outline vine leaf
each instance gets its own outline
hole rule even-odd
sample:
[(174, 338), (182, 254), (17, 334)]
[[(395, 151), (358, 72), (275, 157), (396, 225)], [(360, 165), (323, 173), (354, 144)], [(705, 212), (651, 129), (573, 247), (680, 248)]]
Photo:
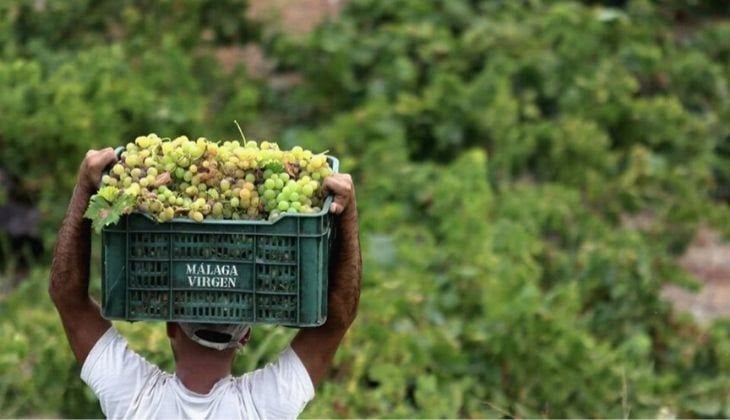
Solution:
[(87, 218), (92, 220), (92, 227), (96, 233), (101, 233), (102, 229), (109, 225), (117, 223), (122, 215), (130, 213), (134, 207), (135, 201), (133, 196), (126, 194), (118, 195), (111, 203), (101, 195), (97, 194), (91, 198), (88, 208), (84, 215)]

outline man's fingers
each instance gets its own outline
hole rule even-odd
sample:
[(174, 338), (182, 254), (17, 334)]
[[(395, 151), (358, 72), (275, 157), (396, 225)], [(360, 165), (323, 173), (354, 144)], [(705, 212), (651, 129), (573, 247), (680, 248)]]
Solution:
[(329, 211), (335, 214), (341, 214), (352, 200), (354, 193), (354, 189), (352, 180), (349, 174), (335, 174), (325, 179), (323, 183), (323, 189), (326, 194), (333, 193), (334, 195), (334, 199), (330, 206)]
[(113, 148), (109, 147), (96, 152), (92, 157), (93, 163), (92, 167), (102, 169), (102, 170), (117, 160), (116, 154)]
[(351, 177), (347, 174), (335, 174), (331, 176), (326, 178), (323, 183), (323, 190), (327, 193), (333, 193), (336, 195), (343, 195), (348, 196), (352, 195), (353, 191), (353, 186)]
[(330, 206), (330, 212), (336, 214), (341, 214), (349, 203), (350, 202), (346, 201), (344, 197), (339, 195), (335, 195), (334, 199)]
[(101, 150), (89, 150), (86, 154), (84, 161), (81, 166), (79, 182), (88, 188), (97, 189), (103, 171), (117, 160), (116, 154), (113, 148), (108, 147)]
[(115, 152), (113, 148), (109, 147), (101, 150), (90, 150), (86, 153), (85, 160), (85, 166), (90, 169), (102, 169), (111, 163), (117, 160)]

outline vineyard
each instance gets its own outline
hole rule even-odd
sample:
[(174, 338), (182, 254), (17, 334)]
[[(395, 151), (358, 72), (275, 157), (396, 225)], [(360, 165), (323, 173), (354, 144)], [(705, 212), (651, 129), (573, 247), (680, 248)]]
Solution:
[[(97, 400), (82, 380), (47, 291), (51, 254), (80, 163), (87, 149), (123, 146), (141, 135), (241, 140), (236, 120), (246, 137), (277, 143), (282, 150), (326, 151), (339, 159), (339, 172), (351, 173), (357, 187), (364, 273), (359, 315), (303, 418), (730, 417), (730, 319), (716, 316), (699, 319), (673, 306), (666, 293), (701, 293), (706, 283), (683, 263), (698, 232), (709, 232), (721, 245), (730, 241), (730, 9), (726, 0), (571, 1), (567, 0), (346, 0), (316, 25), (288, 30), (274, 13), (251, 14), (248, 0), (81, 1), (24, 0), (0, 4), (0, 293), (0, 417), (102, 417)], [(240, 185), (222, 186), (237, 206), (205, 209), (194, 203), (205, 189), (162, 193), (169, 204), (181, 199), (193, 218), (237, 212), (247, 216), (255, 192), (271, 212), (315, 209), (309, 178), (285, 193), (283, 173), (246, 188), (245, 172)], [(174, 365), (163, 322), (114, 322), (136, 351), (170, 372)], [(294, 328), (256, 326), (250, 343), (235, 361), (235, 374), (251, 370), (272, 360), (294, 335)], [(95, 235), (91, 290), (98, 296), (100, 287), (99, 236)], [(107, 187), (121, 187), (134, 168), (119, 165), (105, 180)], [(175, 212), (161, 200), (157, 218), (168, 219)], [(145, 184), (155, 185), (158, 173), (144, 172)], [(310, 175), (328, 175), (308, 161)], [(179, 173), (191, 185), (195, 173)]]

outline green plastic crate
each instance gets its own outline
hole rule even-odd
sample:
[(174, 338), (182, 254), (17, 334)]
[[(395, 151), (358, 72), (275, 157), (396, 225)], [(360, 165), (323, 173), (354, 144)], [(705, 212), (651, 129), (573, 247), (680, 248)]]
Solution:
[[(329, 246), (332, 235), (332, 218), (328, 210), (332, 197), (327, 197), (321, 212), (314, 214), (287, 214), (272, 222), (256, 221), (207, 220), (200, 224), (183, 218), (160, 224), (144, 214), (134, 213), (124, 217), (116, 224), (102, 230), (102, 315), (108, 319), (181, 321), (215, 323), (264, 323), (300, 327), (321, 325), (326, 320)], [(328, 156), (332, 169), (337, 172), (338, 160)]]

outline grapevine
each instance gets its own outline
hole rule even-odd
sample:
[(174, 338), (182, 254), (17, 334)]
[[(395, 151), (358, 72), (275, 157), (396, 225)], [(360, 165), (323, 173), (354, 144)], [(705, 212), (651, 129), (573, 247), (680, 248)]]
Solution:
[(323, 202), (322, 181), (333, 173), (323, 153), (317, 154), (298, 146), (288, 150), (282, 150), (274, 142), (236, 141), (215, 142), (202, 137), (195, 140), (182, 136), (172, 139), (162, 139), (155, 134), (139, 137), (126, 145), (119, 159), (102, 178), (100, 188), (91, 199), (85, 216), (92, 220), (93, 228), (99, 233), (104, 226), (116, 223), (122, 215), (135, 211), (148, 214), (160, 222), (167, 222), (177, 218), (187, 218), (199, 222), (210, 219), (249, 220), (273, 220), (286, 213), (316, 213), (321, 211)]

